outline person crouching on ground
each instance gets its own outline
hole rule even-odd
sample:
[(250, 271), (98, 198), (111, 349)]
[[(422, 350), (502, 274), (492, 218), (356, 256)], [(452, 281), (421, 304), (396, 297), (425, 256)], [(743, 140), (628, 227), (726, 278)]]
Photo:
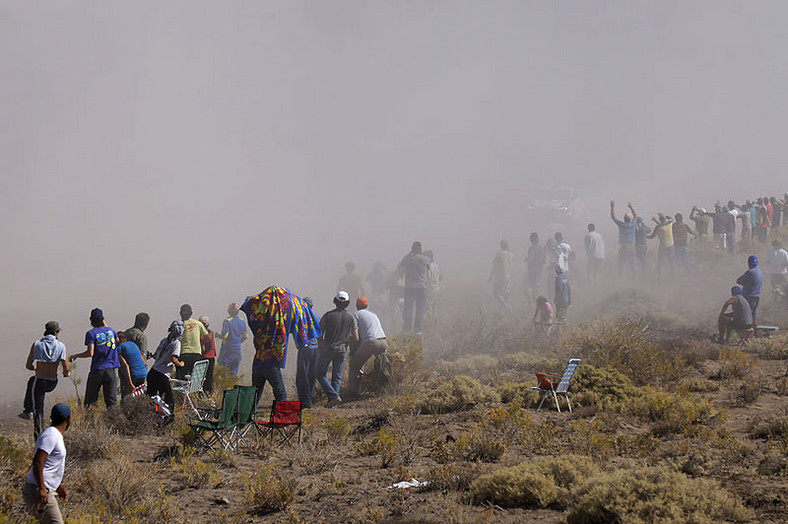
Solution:
[[(720, 343), (727, 343), (730, 338), (730, 334), (731, 330), (735, 330), (745, 332), (753, 328), (753, 318), (750, 304), (742, 294), (742, 288), (738, 286), (731, 287), (731, 298), (726, 301), (723, 305), (718, 318), (718, 326), (719, 332), (717, 340)], [(733, 308), (731, 313), (725, 313), (729, 306)], [(746, 341), (747, 336), (741, 341)]]
[(361, 296), (356, 301), (357, 312), (353, 315), (357, 321), (359, 342), (351, 345), (349, 369), (350, 373), (349, 389), (352, 395), (358, 396), (360, 392), (360, 382), (363, 375), (363, 369), (365, 364), (370, 357), (385, 353), (389, 347), (378, 316), (368, 309), (368, 298)]
[(119, 350), (119, 359), (120, 363), (119, 370), (121, 390), (121, 400), (133, 393), (135, 389), (145, 383), (147, 372), (147, 368), (140, 352), (139, 346), (135, 342), (129, 341), (126, 333), (122, 331), (117, 333), (120, 343)]
[(179, 358), (181, 346), (180, 341), (184, 331), (184, 323), (180, 319), (172, 322), (169, 328), (168, 336), (162, 339), (156, 350), (155, 354), (147, 354), (148, 358), (154, 357), (155, 361), (147, 377), (148, 387), (147, 391), (150, 398), (159, 395), (171, 410), (174, 406), (174, 395), (169, 381), (173, 366), (181, 368), (185, 365)]
[[(349, 294), (342, 290), (337, 293), (333, 301), (336, 308), (323, 315), (320, 321), (321, 336), (318, 340), (318, 358), (316, 370), (316, 376), (328, 399), (327, 407), (334, 407), (341, 402), (340, 391), (342, 376), (346, 354), (351, 343), (358, 341), (358, 325), (355, 317), (346, 311), (349, 304)], [(332, 378), (330, 382), (325, 377), (330, 363), (332, 367)]]
[(63, 434), (70, 427), (71, 415), (69, 406), (64, 403), (58, 403), (51, 409), (51, 426), (44, 430), (37, 439), (31, 467), (25, 479), (25, 483), (22, 489), (23, 498), (28, 511), (40, 522), (45, 523), (60, 524), (64, 522), (57, 500), (58, 497), (65, 500), (68, 495), (66, 488), (62, 483), (66, 459), (66, 451)]

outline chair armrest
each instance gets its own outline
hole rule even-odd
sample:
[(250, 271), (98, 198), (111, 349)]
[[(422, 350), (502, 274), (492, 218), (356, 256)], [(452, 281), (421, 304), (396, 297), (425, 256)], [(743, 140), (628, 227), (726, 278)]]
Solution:
[(179, 386), (183, 386), (188, 384), (189, 382), (188, 380), (184, 380), (172, 378), (169, 379), (169, 380), (171, 384), (174, 384)]

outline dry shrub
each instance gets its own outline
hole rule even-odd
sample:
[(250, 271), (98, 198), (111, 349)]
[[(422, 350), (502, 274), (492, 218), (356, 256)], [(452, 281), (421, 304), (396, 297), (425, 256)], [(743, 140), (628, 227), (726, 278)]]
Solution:
[(753, 437), (760, 438), (770, 438), (785, 439), (788, 435), (788, 408), (781, 408), (765, 418), (758, 418), (753, 422), (753, 426), (750, 433)]
[(499, 362), (498, 359), (489, 355), (478, 355), (466, 355), (452, 362), (444, 360), (439, 360), (435, 365), (436, 371), (444, 375), (449, 377), (460, 374), (468, 375), (477, 373), (481, 371), (487, 371), (497, 367)]
[(788, 334), (780, 333), (771, 338), (755, 338), (750, 340), (744, 350), (748, 353), (756, 354), (760, 360), (783, 360), (788, 359)]
[(220, 473), (212, 463), (206, 463), (196, 457), (194, 448), (183, 448), (183, 450), (175, 456), (171, 458), (170, 463), (171, 470), (175, 478), (179, 479), (182, 483), (184, 487), (197, 489), (206, 488), (215, 488), (221, 483), (222, 478)]
[(108, 514), (122, 515), (124, 511), (141, 503), (154, 492), (155, 485), (150, 470), (151, 465), (134, 464), (130, 458), (124, 455), (119, 455), (110, 460), (103, 460), (92, 463), (85, 473), (77, 478), (77, 489), (83, 493), (93, 507), (102, 509)]
[(693, 378), (691, 379), (682, 380), (680, 384), (680, 388), (688, 392), (703, 393), (716, 392), (720, 390), (720, 383), (717, 381), (699, 378)]
[(704, 399), (698, 399), (683, 395), (666, 392), (649, 387), (644, 389), (644, 395), (636, 399), (624, 408), (631, 414), (654, 423), (653, 432), (656, 435), (681, 434), (688, 435), (695, 435), (699, 433), (702, 426), (710, 424), (715, 421), (718, 414), (710, 402)]
[(245, 501), (254, 513), (262, 515), (284, 510), (295, 499), (295, 482), (288, 479), (282, 479), (277, 471), (261, 466), (253, 473), (243, 476), (243, 485)]
[(338, 415), (332, 414), (328, 415), (321, 424), (326, 433), (326, 438), (328, 442), (337, 442), (346, 440), (350, 432), (350, 422), (346, 417)]
[(455, 453), (467, 460), (473, 461), (492, 462), (498, 461), (506, 450), (506, 444), (500, 439), (488, 432), (484, 430), (478, 425), (474, 425), (471, 429), (463, 433), (456, 443), (455, 449)]
[(777, 394), (780, 396), (788, 396), (788, 377), (782, 377), (777, 380), (775, 385)]
[(531, 462), (497, 470), (493, 472), (479, 477), (470, 486), (470, 496), (474, 503), (479, 504), (490, 503), (505, 507), (540, 508), (553, 507), (559, 509), (566, 507), (571, 488), (579, 482), (599, 474), (599, 469), (589, 458), (569, 454), (557, 457), (543, 457)]
[(619, 470), (591, 477), (577, 487), (572, 494), (572, 501), (567, 518), (568, 524), (605, 524), (613, 522), (625, 522), (635, 524), (643, 524), (657, 522), (685, 522), (708, 523), (727, 521), (740, 522), (748, 521), (754, 517), (751, 511), (745, 508), (738, 499), (719, 485), (716, 481), (705, 479), (694, 479), (663, 466), (655, 468), (642, 467), (631, 470)]
[(498, 362), (499, 368), (504, 370), (524, 372), (534, 372), (545, 369), (557, 369), (566, 363), (554, 358), (546, 358), (542, 356), (538, 356), (527, 352), (519, 352), (511, 354), (507, 354), (500, 357)]
[(365, 408), (365, 416), (362, 422), (350, 432), (355, 435), (361, 435), (370, 433), (377, 430), (390, 422), (393, 410), (387, 405), (381, 402), (373, 402)]
[(759, 464), (757, 470), (760, 475), (768, 476), (785, 475), (788, 471), (788, 458), (780, 454), (772, 452), (764, 457)]
[(20, 488), (32, 462), (32, 455), (30, 445), (18, 440), (2, 436), (0, 440), (0, 524), (23, 522), (28, 514), (22, 512), (22, 500)]
[(501, 385), (496, 388), (501, 398), (501, 402), (507, 404), (512, 403), (516, 403), (520, 405), (531, 405), (534, 401), (534, 391), (530, 389), (536, 383), (513, 383), (509, 382)]
[(644, 291), (631, 289), (611, 294), (598, 304), (597, 314), (601, 316), (607, 316), (624, 319), (635, 324), (657, 330), (674, 331), (686, 328), (686, 322), (682, 317), (664, 308), (659, 301)]
[(754, 403), (759, 398), (762, 388), (762, 377), (760, 373), (752, 375), (748, 380), (743, 381), (735, 392), (734, 401), (735, 405), (744, 406)]
[(721, 380), (742, 380), (748, 378), (757, 364), (753, 357), (736, 348), (729, 348), (721, 351), (720, 358), (720, 369), (715, 377)]
[(78, 461), (100, 459), (111, 459), (115, 457), (118, 446), (119, 439), (107, 422), (102, 410), (95, 408), (86, 409), (72, 407), (72, 420), (69, 430), (65, 432), (64, 437), (69, 459), (74, 459)]
[(479, 425), (496, 438), (507, 444), (511, 444), (519, 442), (524, 432), (533, 429), (533, 424), (532, 417), (519, 406), (516, 402), (508, 405), (491, 408), (480, 421)]
[(392, 365), (392, 381), (394, 385), (410, 385), (418, 380), (418, 371), (420, 366), (423, 361), (423, 346), (421, 341), (416, 337), (398, 337), (396, 336), (389, 339), (389, 348), (388, 350)]
[(479, 403), (492, 402), (500, 402), (500, 396), (496, 390), (469, 377), (461, 375), (454, 377), (448, 381), (439, 382), (431, 387), (430, 391), (419, 396), (417, 402), (422, 412), (432, 414), (446, 413), (468, 409)]
[(635, 387), (630, 378), (614, 367), (599, 368), (592, 365), (581, 364), (570, 386), (572, 397), (578, 406), (591, 406), (601, 409), (617, 408), (623, 403), (627, 403), (642, 396), (643, 392), (641, 388)]
[(459, 490), (464, 491), (468, 489), (473, 481), (478, 475), (477, 466), (466, 463), (458, 463), (456, 464), (446, 464), (433, 467), (429, 469), (426, 478), (428, 484), (424, 489), (430, 491), (434, 490), (441, 491)]
[(650, 384), (665, 384), (677, 379), (683, 366), (683, 360), (675, 355), (671, 356), (659, 349), (649, 335), (632, 322), (610, 321), (595, 320), (581, 325), (573, 330), (564, 345), (565, 350), (572, 356), (582, 358), (585, 364), (590, 364), (599, 368), (610, 367), (616, 369), (633, 380), (637, 385)]
[(371, 441), (360, 442), (356, 446), (358, 453), (363, 456), (379, 455), (381, 459), (381, 467), (386, 468), (390, 466), (397, 457), (397, 436), (394, 432), (389, 430), (384, 427), (381, 427), (376, 437)]
[(296, 465), (302, 468), (304, 472), (308, 475), (318, 474), (327, 471), (337, 469), (339, 462), (336, 446), (331, 445), (324, 441), (309, 441), (303, 443), (299, 446), (288, 447), (285, 451), (288, 467)]
[(152, 403), (149, 397), (145, 396), (139, 397), (126, 397), (118, 408), (108, 410), (104, 413), (105, 421), (112, 431), (128, 436), (143, 436), (154, 435), (162, 433), (164, 426), (160, 423), (160, 419), (153, 409)]

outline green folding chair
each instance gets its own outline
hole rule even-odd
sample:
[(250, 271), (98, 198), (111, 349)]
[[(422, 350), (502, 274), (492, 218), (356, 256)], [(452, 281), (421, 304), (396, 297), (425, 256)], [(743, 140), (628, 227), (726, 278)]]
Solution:
[(236, 446), (245, 443), (245, 437), (250, 428), (253, 426), (255, 411), (256, 388), (253, 386), (234, 386), (238, 391), (237, 416), (237, 425), (234, 431), (234, 442)]
[(193, 367), (191, 375), (188, 376), (188, 380), (180, 380), (171, 378), (170, 382), (173, 386), (172, 391), (184, 394), (184, 404), (188, 405), (189, 410), (195, 414), (198, 418), (202, 418), (200, 410), (196, 405), (194, 401), (200, 395), (206, 395), (203, 389), (203, 384), (205, 380), (209, 364), (209, 360), (205, 359), (196, 362)]
[(187, 413), (187, 418), (194, 422), (188, 425), (194, 430), (196, 437), (195, 447), (199, 451), (207, 448), (215, 452), (217, 447), (224, 450), (235, 449), (235, 432), (238, 425), (238, 414), (239, 388), (224, 391), (221, 410), (217, 421), (204, 420), (197, 416)]

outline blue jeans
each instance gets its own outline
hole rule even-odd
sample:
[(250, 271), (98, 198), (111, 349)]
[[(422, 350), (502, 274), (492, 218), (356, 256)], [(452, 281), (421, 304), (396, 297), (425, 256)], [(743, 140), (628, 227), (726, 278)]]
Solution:
[(316, 349), (305, 348), (298, 350), (296, 384), (299, 400), (303, 408), (311, 408), (313, 403), (314, 389), (315, 391), (316, 366), (318, 357), (318, 353)]
[(239, 368), (242, 358), (241, 348), (224, 347), (223, 345), (220, 351), (217, 363), (229, 369), (230, 373), (235, 376), (237, 376), (239, 372)]
[(259, 401), (263, 394), (264, 387), (266, 382), (270, 383), (276, 400), (283, 401), (287, 400), (285, 384), (282, 375), (279, 361), (273, 359), (269, 359), (262, 362), (256, 360), (253, 364), (252, 377), (252, 385), (256, 388), (255, 407), (255, 412)]
[[(319, 352), (316, 368), (316, 376), (322, 387), (327, 397), (331, 399), (339, 397), (346, 352), (342, 351), (326, 351)], [(329, 364), (332, 364), (332, 379), (330, 383), (326, 378), (326, 376)]]

